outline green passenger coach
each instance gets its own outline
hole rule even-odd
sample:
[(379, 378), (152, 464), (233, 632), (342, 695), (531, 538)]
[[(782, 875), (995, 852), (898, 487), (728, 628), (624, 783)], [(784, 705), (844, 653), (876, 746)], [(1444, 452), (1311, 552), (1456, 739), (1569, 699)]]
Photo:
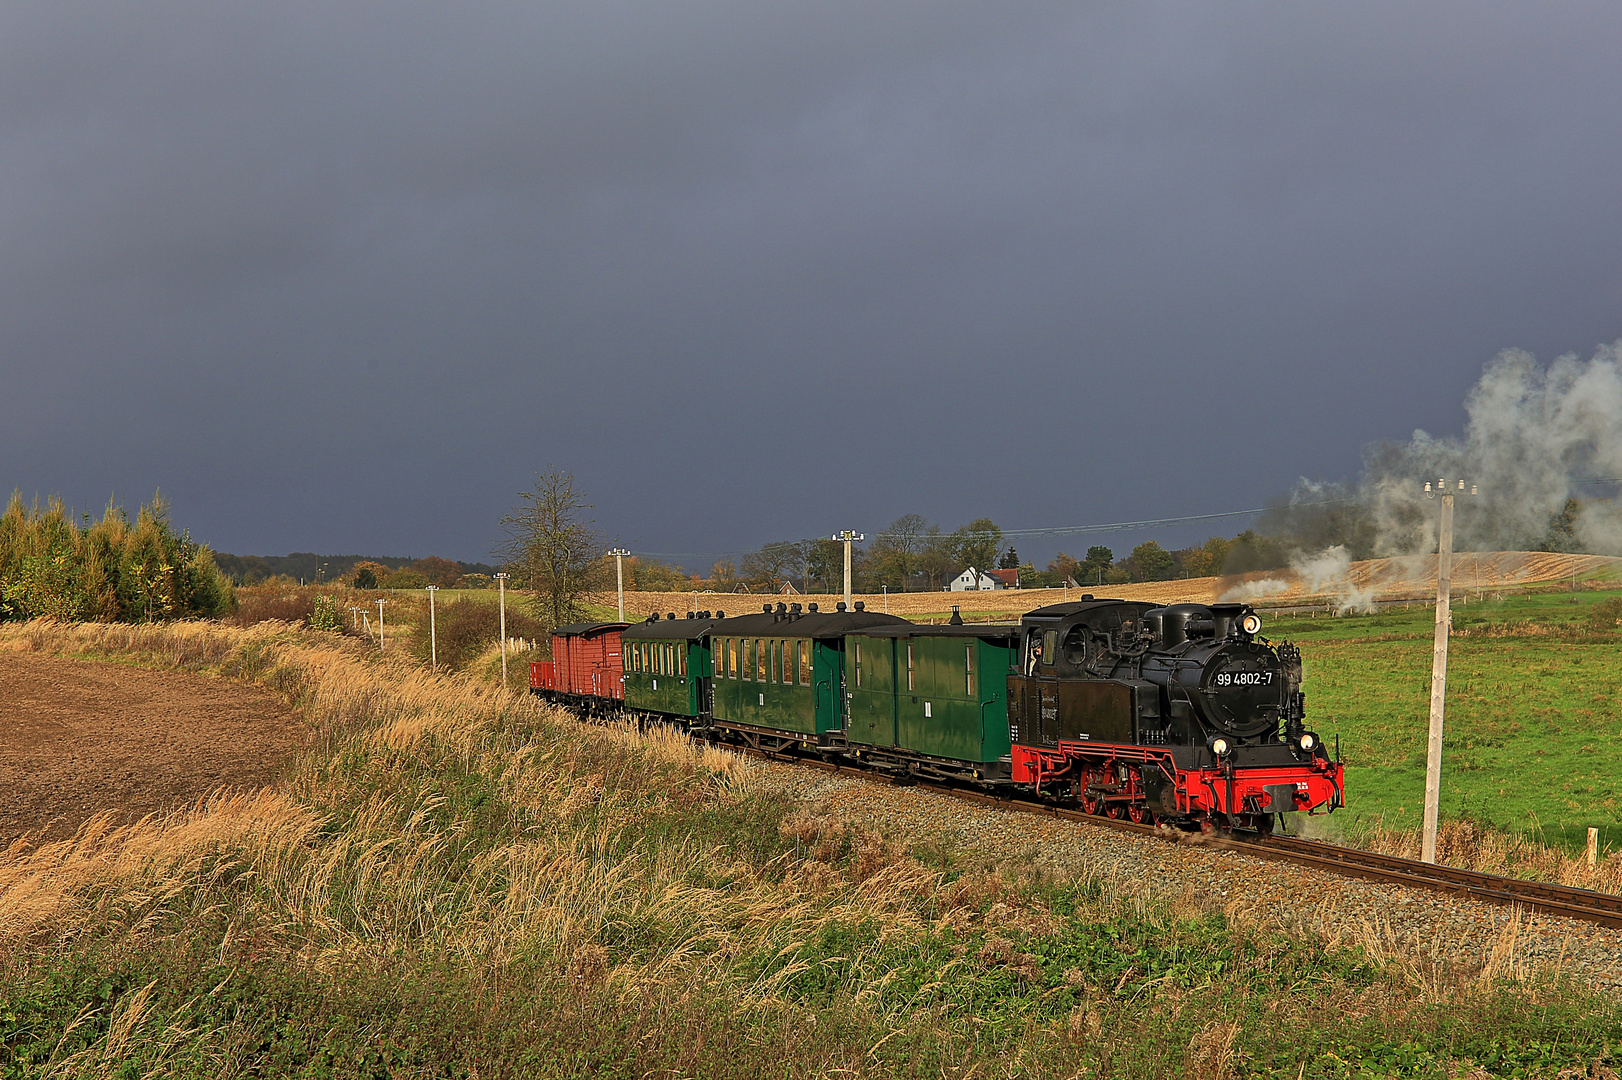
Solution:
[(626, 708), (696, 720), (708, 711), (708, 688), (713, 666), (707, 637), (717, 620), (709, 618), (654, 619), (627, 628), (621, 635), (625, 686)]
[(897, 617), (862, 610), (818, 612), (814, 603), (809, 611), (779, 603), (774, 610), (769, 604), (761, 613), (717, 621), (711, 629), (710, 646), (714, 661), (711, 716), (714, 726), (749, 734), (751, 743), (764, 734), (767, 747), (798, 742), (824, 744), (844, 729), (845, 636), (851, 632), (906, 623)]
[(1016, 655), (1017, 627), (963, 624), (934, 626), (906, 624), (901, 626), (873, 628), (849, 635), (845, 647), (849, 712), (848, 742), (872, 759), (905, 754), (915, 771), (980, 778), (1008, 775), (1011, 745), (1006, 706), (1008, 676)]

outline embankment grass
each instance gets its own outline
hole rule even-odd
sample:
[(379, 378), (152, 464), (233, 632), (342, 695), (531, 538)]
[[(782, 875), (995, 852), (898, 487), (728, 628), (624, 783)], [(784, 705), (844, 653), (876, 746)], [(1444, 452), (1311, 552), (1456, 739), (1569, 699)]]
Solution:
[(258, 681), (304, 713), (310, 744), (277, 791), (220, 794), (183, 813), (117, 828), (95, 820), (72, 840), (0, 853), (0, 1077), (320, 1077), (1279, 1076), (1437, 1075), (1479, 1067), (1497, 1075), (1540, 1075), (1605, 1058), (1622, 1039), (1622, 1006), (1555, 972), (1453, 967), (1353, 933), (1340, 945), (1233, 924), (1206, 906), (1147, 903), (1097, 881), (1045, 879), (1015, 860), (993, 866), (947, 850), (922, 863), (892, 841), (755, 788), (747, 762), (668, 734), (582, 726), (472, 677), (444, 678), (351, 642), (278, 628), (64, 626), (38, 623), (0, 629), (0, 647), (110, 658)]
[[(1483, 830), (1499, 829), (1572, 852), (1582, 849), (1588, 826), (1598, 827), (1607, 853), (1622, 847), (1622, 654), (1622, 630), (1607, 615), (1619, 594), (1587, 591), (1494, 597), (1490, 593), (1455, 606), (1448, 670), (1442, 810), (1447, 817)], [(1338, 735), (1348, 768), (1349, 825), (1376, 833), (1414, 835), (1422, 816), (1435, 610), (1417, 606), (1411, 610), (1340, 618), (1290, 619), (1273, 622), (1263, 631), (1275, 640), (1292, 639), (1303, 648), (1310, 721), (1327, 739)]]

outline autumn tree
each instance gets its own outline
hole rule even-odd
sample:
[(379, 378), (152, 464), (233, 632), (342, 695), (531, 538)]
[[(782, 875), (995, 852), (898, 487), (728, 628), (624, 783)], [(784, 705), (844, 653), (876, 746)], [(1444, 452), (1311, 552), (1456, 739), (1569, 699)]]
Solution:
[(1002, 548), (1003, 533), (990, 518), (981, 518), (973, 521), (955, 531), (951, 537), (951, 550), (959, 566), (963, 568), (974, 568), (976, 576), (975, 589), (979, 589), (981, 573), (995, 567)]
[(428, 556), (416, 560), (410, 564), (410, 568), (423, 576), (427, 582), (445, 588), (454, 588), (462, 576), (460, 569), (455, 562), (438, 556)]
[(499, 521), (505, 537), (499, 551), (530, 596), (537, 613), (549, 629), (575, 621), (583, 616), (582, 599), (605, 583), (603, 545), (586, 513), (592, 508), (570, 474), (553, 468), (537, 474), (533, 489), (519, 493), (519, 503)]

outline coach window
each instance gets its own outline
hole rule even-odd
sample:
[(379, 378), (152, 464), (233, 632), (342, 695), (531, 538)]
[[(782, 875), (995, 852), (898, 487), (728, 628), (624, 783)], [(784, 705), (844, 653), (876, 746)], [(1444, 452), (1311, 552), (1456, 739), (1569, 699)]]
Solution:
[(756, 666), (756, 680), (763, 683), (767, 681), (767, 670), (770, 658), (770, 642), (757, 639)]
[(677, 652), (678, 674), (684, 677), (687, 675), (688, 663), (688, 645), (684, 642), (678, 645)]
[(860, 688), (862, 685), (862, 651), (860, 642), (853, 642), (855, 683), (856, 687)]
[(794, 683), (793, 655), (791, 642), (783, 639), (780, 643), (780, 682), (785, 685), (790, 685)]
[(801, 640), (798, 644), (798, 659), (799, 681), (800, 685), (809, 686), (811, 679), (811, 653), (809, 640)]
[(907, 688), (909, 692), (915, 690), (914, 659), (914, 646), (910, 641), (906, 646), (907, 680)]
[(973, 644), (969, 644), (965, 649), (966, 693), (972, 700), (976, 695), (975, 683), (974, 648)]
[(739, 663), (738, 651), (739, 643), (737, 639), (728, 639), (726, 643), (726, 650), (727, 658), (726, 665), (728, 678), (736, 679), (738, 675)]

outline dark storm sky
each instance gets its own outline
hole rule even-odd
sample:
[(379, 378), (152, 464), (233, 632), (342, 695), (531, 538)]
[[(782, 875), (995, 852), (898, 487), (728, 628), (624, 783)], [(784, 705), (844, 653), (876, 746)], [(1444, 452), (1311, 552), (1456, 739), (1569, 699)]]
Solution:
[[(513, 496), (548, 462), (577, 474), (608, 537), (651, 552), (708, 552), (885, 523), (912, 510), (952, 527), (983, 513), (1012, 528), (1221, 512), (1266, 504), (1299, 477), (1349, 477), (1369, 440), (1458, 431), (1464, 393), (1497, 350), (1518, 345), (1546, 358), (1622, 337), (1622, 7), (1614, 4), (1001, 4), (937, 2), (210, 3), (0, 4), (0, 482), (88, 509), (164, 491), (194, 535), (228, 552), (357, 551), (486, 558)], [(1225, 520), (1155, 533), (1174, 544), (1243, 527)], [(1032, 556), (1083, 548), (1097, 537), (1021, 545)], [(1120, 552), (1148, 534), (1105, 537)]]

